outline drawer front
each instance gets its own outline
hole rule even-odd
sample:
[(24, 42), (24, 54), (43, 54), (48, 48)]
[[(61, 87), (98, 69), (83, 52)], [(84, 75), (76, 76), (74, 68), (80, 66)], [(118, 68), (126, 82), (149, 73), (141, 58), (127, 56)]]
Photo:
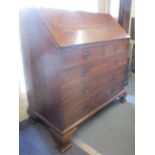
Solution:
[(99, 105), (111, 98), (116, 95), (122, 90), (123, 90), (124, 85), (123, 82), (118, 82), (120, 83), (111, 84), (104, 87), (100, 89), (96, 92), (95, 104), (98, 105)]
[(113, 41), (109, 42), (94, 46), (79, 47), (75, 48), (76, 47), (70, 48), (69, 48), (62, 50), (62, 54), (64, 65), (64, 66), (66, 69), (80, 65), (85, 64), (86, 64), (97, 59), (102, 59), (102, 57), (104, 57), (117, 54), (123, 52), (123, 51), (127, 51), (128, 47), (128, 40), (121, 40), (119, 41)]
[(125, 41), (119, 40), (121, 41), (116, 41), (111, 44), (109, 44), (105, 45), (104, 49), (105, 57), (108, 56), (114, 55), (119, 53), (122, 52), (127, 51), (129, 48), (129, 41), (127, 40), (123, 40)]
[(77, 121), (81, 118), (86, 114), (90, 112), (94, 109), (96, 105), (95, 104), (95, 97), (91, 97), (93, 98), (87, 100), (83, 102), (77, 106), (71, 108), (67, 107), (69, 108), (64, 109), (64, 120), (66, 127)]
[(96, 78), (95, 79), (91, 79), (86, 82), (80, 82), (75, 84), (77, 85), (73, 85), (66, 87), (62, 88), (62, 94), (63, 104), (69, 106), (69, 107), (77, 104), (84, 100), (85, 100), (93, 96), (97, 89), (101, 88), (99, 87), (104, 87), (105, 84), (111, 82), (124, 81), (127, 69), (127, 65), (123, 65), (121, 66), (120, 66), (111, 70), (105, 72)]
[(66, 126), (70, 125), (89, 113), (90, 112), (92, 111), (100, 105), (105, 103), (108, 100), (116, 95), (122, 90), (123, 90), (123, 86), (122, 83), (118, 82), (120, 83), (110, 83), (106, 85), (103, 89), (99, 89), (95, 94), (94, 96), (87, 100), (86, 100), (75, 106), (66, 108), (64, 110), (64, 119)]
[(90, 48), (91, 47), (84, 48), (80, 47), (82, 48), (71, 48), (64, 51), (61, 53), (63, 54), (64, 66), (66, 69), (77, 66), (81, 64), (86, 64), (97, 59), (102, 56), (103, 58), (104, 54), (104, 47), (103, 45), (101, 46), (92, 47)]
[(127, 64), (128, 58), (128, 56), (126, 52), (124, 52), (124, 53), (106, 58), (101, 59), (103, 60), (98, 60), (88, 64), (77, 67), (73, 69), (69, 69), (65, 70), (64, 71), (62, 74), (62, 85), (65, 86), (73, 84), (76, 82), (83, 80), (84, 81), (88, 81), (88, 78), (92, 78), (96, 77), (101, 74), (101, 73), (106, 71), (110, 69), (118, 66), (123, 64)]

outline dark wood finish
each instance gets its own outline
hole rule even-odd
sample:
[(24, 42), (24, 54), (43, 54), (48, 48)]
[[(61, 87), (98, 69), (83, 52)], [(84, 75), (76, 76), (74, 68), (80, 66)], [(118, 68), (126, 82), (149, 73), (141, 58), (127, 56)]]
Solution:
[(101, 110), (101, 109), (105, 107), (113, 101), (115, 101), (119, 96), (119, 99), (121, 95), (125, 93), (125, 90), (122, 90), (121, 92), (111, 98), (106, 101), (101, 103), (100, 105), (95, 108), (90, 112), (86, 115), (85, 115), (77, 121), (72, 124), (66, 128), (63, 132), (66, 132), (73, 128), (78, 126), (79, 125), (92, 116), (97, 112)]
[(60, 47), (64, 47), (82, 44), (98, 42), (113, 40), (125, 38), (128, 38), (128, 36), (125, 32), (113, 18), (112, 19), (110, 15), (105, 15), (101, 13), (95, 14), (96, 13), (78, 12), (71, 12), (63, 10), (51, 9), (53, 10), (47, 9), (39, 9), (39, 14), (49, 31), (53, 36), (55, 40)]
[(51, 134), (52, 132), (53, 137), (55, 140), (59, 145), (58, 144), (58, 149), (62, 152), (64, 152), (69, 149), (72, 145), (71, 141), (70, 141), (77, 128), (75, 127), (73, 128), (72, 128), (68, 131), (64, 133), (59, 134), (61, 133), (54, 131), (56, 130), (51, 129)]
[[(106, 84), (103, 88), (100, 88), (97, 90), (96, 91), (93, 96), (92, 96), (78, 104), (71, 106), (65, 109), (64, 110), (64, 119), (65, 125), (66, 127), (72, 124), (77, 121), (81, 118), (86, 115), (90, 112), (92, 111), (100, 105), (102, 105), (110, 98), (111, 98), (120, 92), (123, 88), (123, 83), (121, 82), (117, 83), (115, 82), (111, 82), (113, 83), (108, 84), (110, 83)], [(72, 103), (74, 103), (73, 101)]]
[(62, 89), (63, 90), (62, 94), (63, 102), (65, 106), (64, 108), (67, 108), (77, 104), (84, 100), (88, 99), (89, 98), (95, 94), (97, 90), (103, 87), (105, 87), (106, 84), (109, 83), (120, 81), (124, 81), (125, 79), (124, 75), (126, 72), (126, 67), (128, 66), (121, 66), (116, 68), (115, 68), (111, 70), (104, 72), (95, 78), (88, 77), (87, 80), (83, 81), (80, 81), (73, 85), (67, 86)]
[(24, 67), (29, 104), (28, 113), (33, 117), (37, 117), (44, 121), (50, 128), (53, 136), (62, 152), (66, 151), (71, 145), (70, 140), (78, 125), (90, 117), (98, 111), (113, 101), (118, 96), (122, 102), (125, 93), (124, 86), (127, 80), (128, 64), (128, 56), (127, 52), (129, 47), (129, 37), (119, 25), (110, 15), (81, 12), (71, 12), (62, 10), (46, 9), (27, 9), (20, 12), (20, 31), (22, 43)]
[(120, 24), (124, 29), (128, 34), (130, 21), (131, 8), (131, 4), (132, 0), (120, 0), (120, 4), (119, 15), (119, 19), (118, 20)]
[(70, 85), (80, 80), (88, 81), (90, 78), (94, 78), (94, 77), (98, 76), (107, 70), (108, 70), (115, 67), (126, 64), (128, 60), (127, 56), (128, 57), (127, 53), (123, 53), (125, 52), (121, 53), (121, 54), (110, 57), (102, 58), (99, 60), (94, 61), (91, 63), (90, 63), (83, 65), (79, 66), (73, 69), (69, 69), (65, 70), (64, 71), (62, 74), (62, 81), (63, 79), (62, 87), (64, 87), (68, 85)]

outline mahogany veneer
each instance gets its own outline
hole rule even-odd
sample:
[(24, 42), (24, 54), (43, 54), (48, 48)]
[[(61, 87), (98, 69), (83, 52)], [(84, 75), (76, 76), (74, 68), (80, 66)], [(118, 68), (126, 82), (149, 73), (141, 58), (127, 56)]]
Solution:
[(129, 47), (129, 38), (125, 31), (120, 26), (110, 15), (105, 14), (81, 12), (74, 12), (62, 10), (50, 9), (36, 9), (32, 8), (30, 9), (22, 10), (20, 14), (20, 29), (23, 52), (23, 56), (25, 75), (29, 105), (28, 112), (31, 116), (40, 118), (49, 125), (54, 138), (58, 142), (60, 150), (63, 152), (71, 146), (70, 139), (76, 130), (78, 125), (114, 100), (119, 97), (122, 101), (126, 94), (124, 90), (124, 87), (127, 82), (128, 66), (128, 56), (127, 52)]

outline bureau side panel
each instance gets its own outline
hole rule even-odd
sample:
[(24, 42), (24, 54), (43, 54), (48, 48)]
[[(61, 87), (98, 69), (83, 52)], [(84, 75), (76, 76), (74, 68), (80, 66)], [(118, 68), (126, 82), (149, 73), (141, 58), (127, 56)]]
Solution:
[(59, 54), (57, 50), (56, 44), (52, 38), (49, 34), (48, 31), (37, 14), (32, 8), (28, 10), (22, 10), (20, 13), (20, 30), (22, 45), (22, 51), (24, 66), (25, 75), (27, 91), (29, 103), (29, 109), (32, 109), (39, 114), (49, 122), (57, 128), (61, 129), (61, 113), (60, 88), (59, 75), (61, 71), (61, 66), (59, 58)]

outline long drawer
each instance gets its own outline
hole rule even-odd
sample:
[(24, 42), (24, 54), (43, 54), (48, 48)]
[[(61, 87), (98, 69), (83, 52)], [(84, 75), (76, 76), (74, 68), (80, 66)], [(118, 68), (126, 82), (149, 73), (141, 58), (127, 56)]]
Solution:
[(96, 60), (94, 59), (99, 59), (99, 58), (108, 56), (123, 52), (123, 51), (127, 51), (129, 47), (128, 40), (116, 40), (118, 41), (113, 41), (101, 44), (101, 43), (97, 46), (88, 46), (72, 47), (61, 50), (62, 58), (63, 58), (64, 66), (67, 69), (76, 66), (89, 63), (90, 62)]
[(95, 95), (88, 99), (75, 106), (70, 107), (66, 108), (64, 108), (64, 121), (66, 126), (71, 125), (73, 123), (74, 123), (84, 116), (86, 115), (102, 104), (103, 104), (108, 100), (116, 95), (122, 90), (123, 90), (123, 84), (122, 82), (118, 82), (118, 83), (113, 82), (105, 85), (102, 89), (98, 89), (98, 91), (96, 91)]
[(125, 80), (125, 76), (127, 72), (127, 65), (122, 65), (107, 71), (102, 74), (96, 78), (95, 79), (91, 78), (86, 82), (83, 82), (83, 81), (67, 87), (62, 88), (62, 96), (63, 104), (68, 106), (69, 107), (73, 105), (75, 105), (81, 102), (82, 101), (87, 99), (95, 95), (93, 94), (97, 91), (96, 90), (101, 88), (108, 83), (115, 82), (123, 81)]
[(122, 90), (123, 90), (124, 84), (124, 83), (120, 81), (116, 83), (111, 83), (107, 85), (104, 86), (106, 87), (100, 88), (100, 89), (96, 91), (95, 102), (96, 105), (100, 105), (101, 104), (109, 99), (114, 96)]
[(69, 69), (65, 70), (64, 71), (62, 74), (62, 87), (65, 86), (74, 84), (75, 82), (83, 80), (83, 81), (87, 81), (89, 77), (90, 78), (93, 78), (98, 75), (105, 71), (118, 66), (124, 64), (126, 64), (128, 60), (128, 57), (127, 52), (123, 52), (120, 54), (118, 54), (114, 56), (110, 56), (106, 58), (103, 58), (99, 60), (97, 60), (88, 64), (87, 64), (80, 66), (77, 67), (73, 69)]

